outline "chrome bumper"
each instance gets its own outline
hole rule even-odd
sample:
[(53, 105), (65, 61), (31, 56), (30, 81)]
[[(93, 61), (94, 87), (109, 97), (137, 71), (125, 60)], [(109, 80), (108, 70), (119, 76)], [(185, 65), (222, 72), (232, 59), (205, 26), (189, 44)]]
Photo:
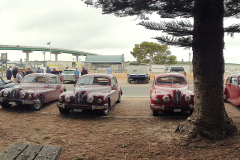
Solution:
[[(89, 109), (93, 110), (106, 109), (108, 108), (108, 104), (104, 104), (103, 106), (94, 105), (90, 106), (90, 104), (87, 108), (87, 106), (83, 107), (79, 106), (71, 106), (67, 105), (67, 109)], [(57, 107), (60, 108), (65, 109), (66, 107), (66, 105), (62, 103), (57, 102)]]
[(13, 102), (20, 103), (28, 105), (34, 104), (38, 104), (39, 102), (39, 100), (15, 100), (9, 99), (5, 100), (4, 98), (0, 97), (0, 102), (13, 103)]

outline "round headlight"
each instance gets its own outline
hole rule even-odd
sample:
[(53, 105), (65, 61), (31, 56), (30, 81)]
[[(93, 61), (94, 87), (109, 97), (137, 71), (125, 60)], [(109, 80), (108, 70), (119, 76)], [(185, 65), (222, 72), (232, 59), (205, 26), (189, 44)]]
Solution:
[(92, 103), (94, 99), (93, 97), (88, 97), (87, 100), (88, 103)]
[(32, 97), (32, 95), (30, 93), (28, 96), (28, 99), (31, 99)]
[(5, 92), (3, 93), (4, 97), (7, 97), (8, 93), (9, 92)]
[(158, 97), (155, 101), (155, 103), (159, 103), (160, 101), (160, 99)]
[(61, 97), (59, 97), (59, 101), (62, 102), (63, 100), (63, 98)]
[(70, 96), (66, 96), (65, 99), (66, 102), (70, 102)]
[(185, 100), (186, 102), (190, 102), (191, 98), (190, 96), (185, 96)]
[(0, 97), (2, 97), (2, 92), (0, 92)]
[(102, 102), (102, 99), (98, 99), (97, 102), (100, 103)]
[(167, 103), (171, 100), (170, 99), (168, 96), (165, 96), (163, 99), (164, 102)]
[(20, 97), (23, 98), (25, 97), (25, 93), (20, 93)]

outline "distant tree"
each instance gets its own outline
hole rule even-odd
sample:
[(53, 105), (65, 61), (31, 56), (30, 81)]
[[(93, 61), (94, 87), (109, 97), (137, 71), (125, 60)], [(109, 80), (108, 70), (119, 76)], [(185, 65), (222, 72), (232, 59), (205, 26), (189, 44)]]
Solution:
[(176, 56), (171, 55), (171, 51), (169, 49), (166, 45), (161, 45), (157, 43), (149, 42), (143, 42), (139, 45), (140, 44), (136, 44), (132, 51), (130, 52), (140, 65), (140, 63), (162, 64), (175, 64), (177, 63), (176, 58)]
[[(144, 21), (139, 23), (148, 29), (161, 31), (172, 36), (161, 35), (155, 38), (163, 44), (191, 48), (192, 46), (193, 54), (194, 91), (195, 95), (194, 102), (194, 112), (188, 119), (177, 127), (176, 131), (188, 133), (190, 137), (198, 135), (209, 138), (218, 139), (224, 138), (234, 134), (238, 131), (236, 126), (232, 119), (228, 117), (224, 106), (223, 95), (223, 85), (224, 63), (223, 53), (224, 43), (224, 32), (231, 35), (240, 32), (240, 24), (233, 24), (223, 29), (223, 18), (240, 18), (240, 0), (129, 0), (98, 0), (95, 4), (91, 0), (87, 0), (86, 4), (94, 4), (96, 7), (101, 7), (103, 14), (113, 14), (120, 17), (137, 15), (141, 18), (146, 20), (148, 14), (155, 12), (162, 18), (181, 18), (181, 20), (176, 21), (161, 21), (160, 23)], [(195, 19), (193, 24), (187, 19), (192, 17)]]

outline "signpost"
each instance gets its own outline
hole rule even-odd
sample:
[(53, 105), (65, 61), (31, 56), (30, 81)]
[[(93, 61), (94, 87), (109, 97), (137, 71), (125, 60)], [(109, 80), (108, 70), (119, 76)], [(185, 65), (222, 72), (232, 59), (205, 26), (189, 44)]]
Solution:
[(6, 77), (7, 69), (7, 53), (1, 53), (1, 58), (2, 68), (1, 77)]

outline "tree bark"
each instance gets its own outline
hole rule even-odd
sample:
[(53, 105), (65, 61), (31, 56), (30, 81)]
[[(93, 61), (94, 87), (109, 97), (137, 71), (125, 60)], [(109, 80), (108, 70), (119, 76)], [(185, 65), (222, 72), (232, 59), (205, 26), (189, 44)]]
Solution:
[(192, 136), (196, 136), (198, 134), (204, 137), (214, 139), (221, 139), (229, 136), (239, 131), (238, 130), (234, 122), (228, 116), (224, 107), (223, 92), (224, 59), (223, 54), (224, 42), (223, 17), (224, 9), (223, 0), (195, 0), (194, 15), (194, 23), (193, 46), (193, 62), (194, 84), (194, 111), (192, 115), (186, 121), (179, 125), (176, 131), (186, 131), (192, 134)]

